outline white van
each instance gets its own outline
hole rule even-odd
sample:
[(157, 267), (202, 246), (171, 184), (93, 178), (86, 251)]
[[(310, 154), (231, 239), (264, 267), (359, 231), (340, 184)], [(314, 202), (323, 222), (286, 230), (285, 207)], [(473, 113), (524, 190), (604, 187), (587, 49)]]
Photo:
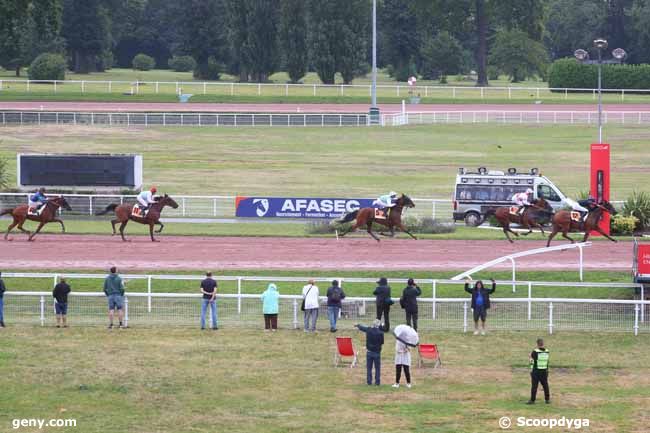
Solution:
[(553, 182), (541, 174), (536, 167), (525, 173), (520, 173), (514, 168), (509, 168), (506, 172), (490, 170), (484, 167), (480, 167), (477, 172), (470, 172), (460, 167), (457, 175), (453, 199), (453, 217), (455, 221), (464, 220), (467, 226), (476, 226), (482, 223), (487, 211), (495, 209), (499, 207), (512, 205), (512, 198), (514, 194), (525, 191), (530, 187), (533, 191), (535, 200), (542, 194), (546, 200), (556, 211), (568, 206), (567, 198)]

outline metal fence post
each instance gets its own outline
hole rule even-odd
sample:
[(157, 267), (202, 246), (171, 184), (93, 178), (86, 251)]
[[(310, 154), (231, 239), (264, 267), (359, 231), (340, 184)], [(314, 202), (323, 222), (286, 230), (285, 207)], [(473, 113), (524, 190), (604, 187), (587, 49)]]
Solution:
[(528, 318), (529, 322), (531, 320), (532, 310), (532, 282), (528, 282)]
[(436, 204), (435, 200), (432, 200), (432, 219), (434, 219), (435, 221), (436, 215)]
[(298, 309), (298, 304), (296, 299), (294, 297), (293, 302), (293, 323), (294, 329), (297, 329), (298, 327), (297, 313)]
[(634, 329), (634, 335), (636, 336), (638, 335), (639, 321), (639, 304), (636, 304), (635, 302), (635, 310)]
[(579, 277), (580, 281), (583, 281), (583, 247), (581, 246), (578, 247), (579, 251)]
[(128, 321), (129, 313), (128, 315), (129, 310), (128, 305), (128, 298), (126, 294), (124, 296), (124, 308), (125, 312), (124, 317), (124, 327), (128, 327)]
[(217, 215), (217, 200), (215, 197), (213, 200), (213, 216), (216, 217)]
[(551, 302), (549, 302), (549, 334), (553, 335), (553, 303)]
[(40, 318), (41, 326), (44, 326), (45, 320), (45, 298), (46, 297), (42, 296), (40, 298)]
[(432, 288), (432, 319), (435, 320), (436, 316), (436, 306), (437, 286), (437, 281), (433, 279)]
[(92, 200), (93, 196), (91, 195), (89, 195), (89, 215), (92, 216), (93, 214), (93, 202)]
[(466, 333), (467, 331), (467, 324), (468, 326), (467, 319), (468, 309), (467, 302), (464, 302), (463, 305), (463, 332)]
[[(641, 304), (641, 323), (645, 323), (644, 322), (645, 304)], [(641, 285), (641, 301), (643, 301), (645, 300), (644, 291), (644, 285)]]
[(182, 199), (182, 216), (185, 217), (186, 215), (186, 199), (184, 196)]
[(237, 305), (238, 315), (241, 315), (241, 311), (242, 291), (241, 292), (242, 286), (242, 278), (238, 276), (237, 281), (237, 290), (238, 296), (237, 301), (238, 299)]
[(55, 274), (53, 278), (53, 286), (56, 286), (58, 283), (58, 274)]
[(152, 309), (152, 278), (151, 276), (147, 276), (147, 283), (148, 303), (148, 312), (151, 313)]
[(510, 257), (509, 258), (510, 262), (511, 260), (512, 266), (512, 289), (513, 293), (516, 293), (516, 267), (514, 258)]

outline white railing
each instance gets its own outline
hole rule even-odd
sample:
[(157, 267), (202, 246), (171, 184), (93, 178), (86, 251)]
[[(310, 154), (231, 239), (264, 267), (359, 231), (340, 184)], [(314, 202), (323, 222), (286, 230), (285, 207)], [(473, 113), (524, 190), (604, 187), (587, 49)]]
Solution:
[[(510, 285), (524, 289), (525, 297), (518, 298), (492, 298), (496, 302), (506, 303), (501, 308), (507, 310), (509, 303), (524, 304), (527, 324), (536, 316), (534, 303), (542, 302), (554, 302), (558, 304), (584, 304), (643, 305), (639, 310), (638, 323), (645, 324), (645, 316), (650, 310), (650, 301), (644, 301), (645, 293), (643, 284), (629, 283), (516, 281), (497, 281), (497, 288)], [(376, 284), (376, 278), (359, 278), (333, 275), (326, 277), (229, 276), (215, 276), (219, 283), (219, 293), (226, 299), (230, 299), (232, 303), (231, 307), (239, 318), (243, 311), (254, 308), (243, 304), (247, 298), (259, 300), (259, 295), (250, 292), (260, 293), (267, 283), (273, 282), (277, 284), (281, 293), (293, 292), (298, 293), (307, 280), (312, 279), (324, 286), (334, 279), (339, 280), (344, 290), (357, 286), (357, 292), (363, 289), (371, 293)], [(184, 293), (160, 293), (173, 287), (178, 290), (195, 292), (199, 281), (205, 277), (196, 275), (144, 274), (121, 274), (129, 296), (138, 297), (142, 305), (143, 312), (152, 313), (156, 309), (155, 300), (159, 298), (182, 298), (193, 299), (199, 295)], [(431, 305), (420, 309), (420, 316), (434, 321), (440, 318), (439, 303), (466, 303), (468, 298), (440, 298), (437, 293), (443, 288), (458, 287), (459, 293), (463, 293), (464, 281), (422, 278), (417, 280), (423, 292), (421, 301)], [(584, 289), (587, 295), (590, 289), (632, 289), (640, 295), (640, 300), (582, 299), (548, 298), (543, 296), (543, 289), (555, 287)], [(4, 272), (3, 277), (9, 290), (20, 284), (28, 284), (31, 289), (36, 287), (48, 290), (58, 282), (62, 274), (54, 273), (14, 273)], [(76, 292), (75, 283), (81, 284), (80, 280), (95, 280), (99, 289), (106, 274), (83, 274), (65, 273), (68, 282), (79, 296), (99, 296), (99, 294)], [(363, 311), (372, 310), (374, 315), (374, 298), (345, 298), (349, 301), (360, 301), (363, 305)], [(391, 278), (390, 283), (396, 288), (406, 284), (406, 278)], [(37, 292), (41, 299), (51, 301), (51, 292)], [(603, 313), (602, 317), (598, 315), (590, 320), (607, 321), (609, 316)], [(17, 295), (33, 292), (12, 291), (7, 293)], [(577, 319), (569, 315), (561, 320), (573, 321)], [(299, 296), (287, 296), (286, 299), (297, 300)], [(11, 281), (12, 278), (30, 281)], [(399, 288), (394, 291), (394, 295), (399, 294)], [(580, 314), (590, 314), (587, 309)], [(542, 292), (535, 296), (533, 292)]]
[[(573, 111), (523, 110), (519, 111), (489, 110), (480, 110), (478, 111), (439, 111), (395, 113), (383, 114), (381, 124), (385, 126), (395, 126), (429, 124), (502, 124), (506, 125), (519, 124), (566, 124), (589, 125), (598, 123), (598, 111)], [(650, 125), (650, 111), (604, 111), (602, 119), (604, 124), (637, 125)]]
[[(339, 97), (370, 96), (371, 84), (307, 84), (210, 82), (188, 81), (126, 81), (86, 80), (36, 80), (2, 79), (0, 83), (0, 91), (17, 92), (78, 93), (137, 95), (155, 94), (186, 95), (270, 96), (299, 97), (335, 96)], [(565, 100), (582, 99), (586, 96), (593, 100), (597, 99), (597, 89), (581, 88), (565, 88), (498, 86), (493, 87), (420, 85), (412, 87), (405, 83), (387, 84), (379, 83), (377, 87), (378, 96), (403, 98), (488, 99)], [(612, 95), (622, 102), (631, 96), (647, 96), (650, 90), (646, 89), (601, 89), (605, 96)]]
[(156, 126), (240, 127), (365, 127), (369, 125), (369, 115), (361, 113), (210, 113), (174, 112), (170, 113), (156, 112), (75, 112), (27, 111), (2, 111), (0, 115), (0, 125), (42, 125), (46, 124), (73, 125), (145, 127)]
[[(235, 196), (172, 195), (179, 205), (178, 209), (166, 208), (164, 212), (164, 218), (235, 218)], [(65, 194), (66, 199), (72, 208), (72, 212), (61, 210), (61, 215), (84, 215), (91, 216), (102, 210), (111, 203), (135, 202), (135, 195), (99, 194)], [(420, 217), (431, 217), (435, 219), (452, 219), (452, 204), (451, 200), (415, 198), (416, 207), (408, 210), (405, 215)], [(0, 209), (20, 204), (27, 203), (28, 198), (31, 193), (0, 193)]]

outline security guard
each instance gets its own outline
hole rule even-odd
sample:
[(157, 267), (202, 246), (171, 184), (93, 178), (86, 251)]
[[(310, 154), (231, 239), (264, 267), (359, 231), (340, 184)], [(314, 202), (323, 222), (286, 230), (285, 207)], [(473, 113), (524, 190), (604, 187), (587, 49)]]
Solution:
[(535, 404), (538, 385), (540, 382), (544, 390), (545, 401), (548, 405), (550, 402), (550, 394), (548, 382), (549, 351), (545, 348), (543, 339), (539, 338), (537, 341), (537, 347), (531, 353), (529, 358), (531, 370), (531, 396), (527, 404)]

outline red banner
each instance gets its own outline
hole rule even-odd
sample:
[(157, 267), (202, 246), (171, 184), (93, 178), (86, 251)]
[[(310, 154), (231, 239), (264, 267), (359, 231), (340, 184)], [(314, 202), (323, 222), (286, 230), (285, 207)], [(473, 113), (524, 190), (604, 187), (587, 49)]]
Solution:
[(646, 244), (644, 245), (638, 245), (637, 255), (637, 259), (638, 267), (637, 273), (643, 275), (650, 275), (650, 244)]
[[(600, 144), (591, 144), (591, 176), (590, 193), (599, 203), (604, 200), (610, 201), (610, 145), (602, 143)], [(610, 217), (609, 213), (605, 213), (599, 225), (605, 233), (610, 234)], [(596, 235), (596, 232), (592, 232), (592, 235)]]

